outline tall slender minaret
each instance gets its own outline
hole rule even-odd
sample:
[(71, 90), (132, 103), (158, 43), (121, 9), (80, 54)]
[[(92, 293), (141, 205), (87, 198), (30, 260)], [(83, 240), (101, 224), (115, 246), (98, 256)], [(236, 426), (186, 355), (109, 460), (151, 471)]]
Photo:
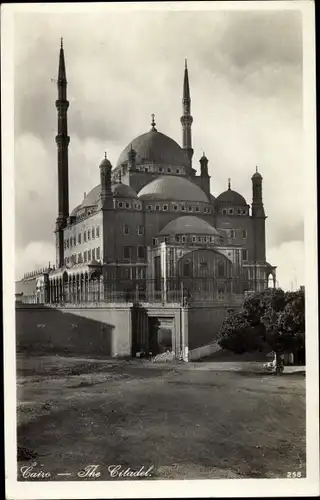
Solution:
[(265, 262), (266, 258), (266, 246), (265, 223), (266, 217), (263, 204), (262, 191), (262, 183), (263, 179), (261, 175), (258, 171), (258, 167), (252, 177), (252, 215), (254, 234), (254, 260), (257, 262)]
[(182, 147), (186, 152), (189, 159), (190, 169), (192, 166), (192, 159), (193, 155), (192, 142), (191, 126), (193, 121), (191, 114), (191, 103), (188, 72), (187, 64), (187, 60), (185, 60), (184, 82), (183, 87), (183, 97), (182, 101), (183, 109), (183, 116), (181, 117), (182, 131)]
[(68, 149), (70, 138), (68, 135), (67, 118), (67, 112), (69, 105), (67, 98), (67, 85), (65, 63), (63, 45), (63, 40), (61, 37), (61, 43), (59, 59), (59, 65), (57, 86), (58, 90), (58, 98), (56, 101), (56, 105), (58, 117), (58, 133), (56, 137), (57, 150), (58, 154), (58, 216), (56, 220), (56, 264), (59, 269), (64, 266), (64, 242), (63, 231), (67, 224), (67, 219), (69, 215), (69, 200), (68, 157)]

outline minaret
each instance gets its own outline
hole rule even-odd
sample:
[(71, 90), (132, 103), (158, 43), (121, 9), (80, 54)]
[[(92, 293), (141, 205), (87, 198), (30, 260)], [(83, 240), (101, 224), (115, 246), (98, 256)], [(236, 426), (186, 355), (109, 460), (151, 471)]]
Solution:
[(208, 160), (203, 151), (203, 156), (199, 159), (200, 165), (200, 183), (201, 187), (206, 194), (209, 195), (210, 193), (210, 177), (208, 173)]
[(256, 167), (256, 172), (253, 174), (252, 179), (252, 193), (253, 197), (252, 204), (252, 216), (257, 217), (265, 217), (265, 215), (262, 196), (262, 181), (263, 179), (261, 175), (258, 171), (258, 167)]
[(209, 176), (208, 171), (208, 161), (207, 156), (206, 158), (204, 151), (202, 156), (199, 161), (200, 163), (200, 173), (201, 177), (207, 177)]
[(191, 114), (191, 103), (188, 72), (187, 64), (187, 60), (185, 60), (184, 82), (183, 87), (183, 97), (182, 101), (183, 109), (183, 116), (181, 117), (182, 131), (182, 148), (186, 151), (189, 161), (190, 169), (192, 166), (192, 159), (193, 155), (192, 142), (191, 127), (193, 120)]
[(262, 193), (262, 181), (263, 179), (256, 166), (256, 171), (252, 177), (252, 192), (253, 196), (252, 205), (252, 214), (254, 233), (254, 260), (257, 262), (266, 262), (266, 249), (265, 226), (265, 222), (266, 218), (263, 204)]
[(68, 149), (70, 138), (68, 135), (67, 120), (67, 112), (69, 105), (67, 98), (67, 85), (65, 65), (63, 45), (63, 41), (61, 37), (61, 43), (59, 59), (59, 66), (57, 86), (58, 88), (58, 98), (56, 101), (56, 105), (58, 116), (58, 133), (56, 137), (56, 141), (58, 153), (58, 216), (56, 220), (56, 264), (59, 269), (64, 266), (64, 240), (63, 231), (67, 224), (67, 219), (69, 215), (69, 204), (68, 153)]
[(137, 154), (135, 150), (132, 148), (132, 144), (128, 153), (128, 165), (129, 171), (134, 172), (136, 171), (136, 158)]
[(100, 192), (101, 208), (111, 208), (113, 205), (112, 201), (111, 176), (112, 166), (111, 162), (107, 159), (107, 155), (105, 152), (105, 157), (101, 162), (99, 167), (100, 169)]

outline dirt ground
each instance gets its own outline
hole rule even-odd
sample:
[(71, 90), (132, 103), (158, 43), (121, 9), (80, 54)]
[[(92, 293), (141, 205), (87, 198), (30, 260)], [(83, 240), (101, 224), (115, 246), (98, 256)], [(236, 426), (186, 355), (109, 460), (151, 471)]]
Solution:
[(21, 467), (36, 463), (35, 470), (50, 472), (50, 480), (83, 480), (76, 475), (88, 465), (98, 465), (99, 480), (116, 480), (120, 477), (111, 477), (108, 468), (112, 465), (120, 465), (122, 470), (129, 468), (133, 471), (152, 467), (149, 479), (262, 478), (283, 478), (293, 472), (305, 477), (305, 374), (293, 369), (279, 376), (263, 373), (261, 362), (206, 362), (182, 364), (161, 364), (139, 361), (122, 361), (51, 356), (19, 356), (17, 361), (18, 405), (18, 445), (34, 452), (36, 458), (18, 463), (18, 478), (22, 480)]

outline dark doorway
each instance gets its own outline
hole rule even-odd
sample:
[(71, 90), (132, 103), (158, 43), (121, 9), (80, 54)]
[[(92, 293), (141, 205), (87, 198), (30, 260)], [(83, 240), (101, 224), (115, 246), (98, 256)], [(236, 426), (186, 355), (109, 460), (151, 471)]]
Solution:
[(151, 352), (153, 357), (154, 356), (160, 353), (160, 348), (158, 340), (158, 332), (160, 325), (158, 318), (153, 317), (149, 317), (149, 352)]
[(149, 348), (153, 355), (161, 354), (168, 351), (172, 352), (172, 342), (173, 322), (173, 318), (160, 318), (151, 317), (149, 320)]
[(132, 356), (136, 357), (138, 352), (140, 356), (149, 356), (149, 326), (148, 319), (147, 310), (142, 307), (138, 305), (134, 305), (132, 308)]

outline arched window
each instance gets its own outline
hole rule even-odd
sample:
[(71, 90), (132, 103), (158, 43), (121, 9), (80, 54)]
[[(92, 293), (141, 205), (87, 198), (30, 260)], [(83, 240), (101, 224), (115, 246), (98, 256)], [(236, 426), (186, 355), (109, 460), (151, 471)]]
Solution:
[(219, 260), (217, 264), (217, 276), (220, 277), (224, 277), (225, 275), (225, 262), (223, 260)]
[(183, 273), (184, 277), (190, 277), (191, 275), (191, 263), (189, 259), (185, 261), (183, 265)]

